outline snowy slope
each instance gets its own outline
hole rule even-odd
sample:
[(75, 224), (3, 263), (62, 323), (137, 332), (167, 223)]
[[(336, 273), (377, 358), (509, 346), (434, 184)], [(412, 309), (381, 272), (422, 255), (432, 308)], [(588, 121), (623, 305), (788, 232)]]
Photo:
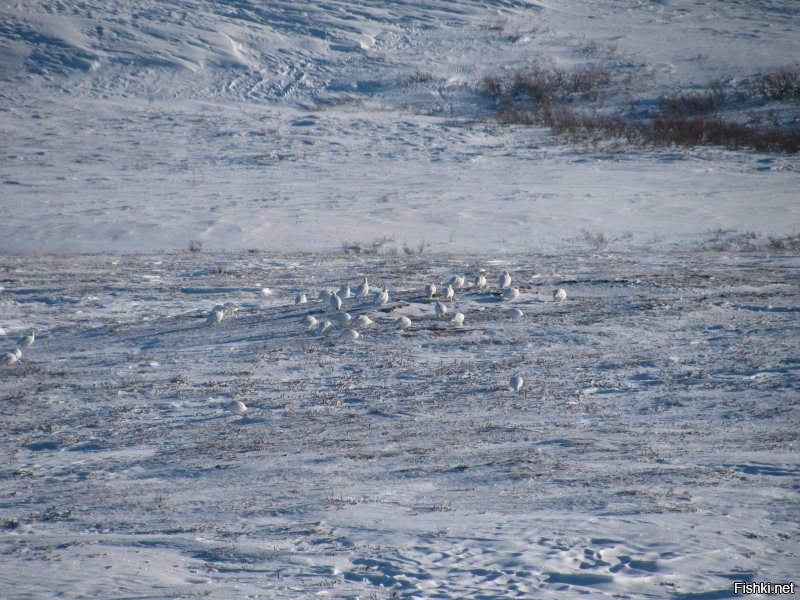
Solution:
[(217, 249), (325, 250), (386, 237), (447, 252), (483, 250), (514, 252), (573, 245), (584, 229), (619, 241), (623, 247), (690, 247), (713, 229), (745, 229), (769, 236), (798, 232), (796, 157), (717, 149), (631, 150), (562, 144), (542, 129), (497, 126), (478, 84), (485, 74), (510, 72), (533, 63), (566, 67), (598, 63), (627, 77), (627, 86), (614, 101), (620, 106), (651, 102), (665, 91), (703, 86), (716, 79), (728, 81), (795, 63), (800, 49), (800, 17), (795, 3), (608, 2), (596, 3), (490, 2), (361, 3), (135, 2), (92, 3), (28, 2), (0, 6), (2, 84), (0, 123), (6, 143), (0, 151), (3, 232), (0, 249), (7, 251), (126, 251), (185, 248), (193, 238)]

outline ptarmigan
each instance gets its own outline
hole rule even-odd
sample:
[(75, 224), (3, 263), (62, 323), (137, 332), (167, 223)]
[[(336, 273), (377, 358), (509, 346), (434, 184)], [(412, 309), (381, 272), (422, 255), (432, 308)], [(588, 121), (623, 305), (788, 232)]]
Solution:
[(432, 284), (427, 284), (425, 287), (425, 293), (427, 297), (427, 298), (432, 299), (436, 293), (437, 290), (436, 285), (431, 283)]
[(434, 309), (437, 316), (442, 317), (447, 313), (447, 307), (441, 302), (437, 302)]
[(299, 293), (295, 298), (295, 303), (296, 305), (305, 304), (307, 303), (307, 297), (305, 293)]
[(524, 313), (520, 309), (516, 308), (510, 308), (506, 310), (505, 309), (504, 313), (506, 317), (516, 320), (524, 316)]
[(377, 296), (376, 301), (378, 305), (382, 306), (388, 303), (389, 299), (389, 297), (388, 290), (384, 289)]
[(36, 330), (35, 329), (29, 334), (21, 337), (17, 342), (18, 345), (23, 348), (28, 348), (34, 343), (35, 339)]
[(318, 320), (314, 316), (310, 315), (306, 315), (303, 320), (304, 326), (309, 330), (310, 330), (318, 326)]
[(225, 314), (224, 307), (218, 306), (211, 310), (207, 317), (206, 322), (211, 325), (215, 325), (221, 322)]
[(341, 310), (342, 306), (342, 300), (340, 296), (339, 297), (335, 291), (329, 296), (329, 302), (332, 307), (337, 311)]
[(341, 339), (345, 341), (354, 341), (359, 339), (360, 335), (358, 331), (352, 329), (348, 329), (343, 331), (341, 335)]
[(512, 391), (518, 391), (522, 388), (524, 381), (521, 375), (516, 375), (512, 376), (509, 382), (509, 386)]
[(409, 329), (412, 323), (410, 318), (406, 316), (400, 316), (396, 321), (396, 323), (401, 330), (405, 330)]
[(243, 415), (247, 413), (247, 406), (242, 402), (238, 400), (232, 400), (226, 404), (226, 408), (231, 414), (238, 415)]
[(484, 275), (480, 274), (475, 277), (474, 282), (474, 286), (478, 289), (483, 289), (487, 285), (487, 281)]
[(463, 324), (464, 320), (464, 314), (460, 312), (457, 312), (451, 320), (451, 322), (455, 324), (456, 326), (460, 326)]
[(553, 292), (553, 297), (555, 302), (560, 302), (564, 301), (567, 297), (567, 292), (563, 288), (559, 288)]
[(503, 293), (503, 299), (507, 301), (512, 301), (516, 300), (519, 296), (519, 290), (515, 288), (511, 287), (506, 289)]
[(361, 315), (354, 320), (354, 325), (358, 327), (367, 327), (373, 324), (374, 322), (369, 316), (365, 315)]
[(368, 278), (365, 276), (363, 279), (362, 283), (357, 286), (356, 291), (356, 297), (367, 297), (369, 290)]
[(460, 289), (464, 287), (465, 281), (465, 276), (455, 275), (450, 279), (449, 284), (451, 286), (455, 289)]
[(509, 288), (511, 284), (511, 276), (508, 271), (504, 271), (504, 273), (500, 276), (499, 281), (499, 285), (501, 289)]

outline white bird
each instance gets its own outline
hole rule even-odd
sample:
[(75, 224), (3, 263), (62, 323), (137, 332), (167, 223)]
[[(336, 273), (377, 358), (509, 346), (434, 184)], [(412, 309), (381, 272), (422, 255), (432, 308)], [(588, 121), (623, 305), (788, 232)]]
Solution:
[(332, 307), (337, 311), (341, 310), (342, 306), (342, 299), (334, 291), (329, 298), (329, 302)]
[(457, 312), (451, 320), (451, 322), (455, 324), (456, 326), (460, 326), (463, 324), (464, 320), (464, 314), (460, 312)]
[(22, 355), (22, 351), (18, 348), (16, 348), (11, 351), (11, 352), (18, 360), (20, 359)]
[(215, 325), (221, 322), (225, 314), (223, 307), (216, 307), (211, 310), (207, 317), (206, 322), (211, 325)]
[(297, 295), (295, 299), (295, 303), (296, 305), (305, 304), (307, 303), (307, 297), (305, 293), (301, 293)]
[(357, 286), (356, 291), (356, 296), (362, 298), (367, 296), (369, 292), (369, 286), (368, 281), (366, 275), (363, 279), (362, 283)]
[(425, 286), (425, 291), (427, 298), (431, 299), (435, 295), (437, 290), (436, 285), (431, 283)]
[(500, 276), (499, 281), (499, 285), (501, 289), (509, 288), (511, 284), (511, 276), (508, 271), (504, 271), (504, 273)]
[(6, 352), (3, 357), (3, 360), (6, 365), (12, 365), (17, 362), (19, 358), (14, 351)]
[(361, 315), (356, 318), (354, 322), (355, 326), (360, 327), (367, 327), (373, 324), (374, 322), (369, 316), (365, 315)]
[(331, 322), (339, 326), (344, 326), (350, 323), (352, 319), (351, 315), (348, 312), (340, 311), (330, 316)]
[(524, 316), (524, 313), (520, 309), (516, 308), (510, 308), (506, 310), (505, 309), (504, 313), (508, 318), (513, 319), (518, 319)]
[(240, 309), (239, 305), (233, 302), (227, 302), (223, 305), (223, 309), (225, 316), (230, 316), (236, 313)]
[(303, 323), (308, 330), (312, 329), (318, 325), (318, 321), (315, 317), (311, 315), (304, 316)]
[(226, 404), (226, 408), (231, 414), (238, 415), (245, 415), (248, 409), (244, 403), (238, 400), (232, 400)]
[(465, 281), (465, 276), (455, 275), (450, 279), (449, 283), (452, 287), (456, 289), (460, 289), (464, 287)]
[(30, 334), (23, 336), (17, 340), (17, 344), (23, 348), (28, 348), (34, 343), (36, 330), (34, 328)]
[(564, 301), (567, 297), (567, 292), (563, 288), (559, 288), (553, 292), (553, 297), (555, 302), (560, 302)]
[(350, 289), (349, 285), (346, 284), (342, 286), (338, 292), (338, 294), (344, 301), (344, 299), (348, 299), (352, 297), (352, 293)]
[(405, 330), (409, 329), (412, 323), (410, 318), (406, 316), (400, 316), (395, 322), (401, 330)]
[(509, 382), (509, 386), (512, 391), (518, 391), (522, 388), (524, 381), (521, 375), (516, 375), (512, 376)]
[(454, 298), (454, 290), (452, 286), (448, 284), (446, 288), (445, 295), (445, 300), (448, 301), (452, 301)]
[(4, 328), (0, 327), (0, 336), (2, 336), (6, 335), (6, 332)]
[(261, 295), (265, 297), (271, 296), (273, 292), (272, 291), (272, 290), (266, 287), (263, 287), (260, 291)]
[(327, 302), (330, 300), (331, 292), (328, 290), (321, 290), (318, 296), (318, 299), (323, 302)]
[(341, 335), (341, 339), (345, 341), (353, 341), (357, 340), (360, 336), (359, 332), (355, 330), (351, 329), (346, 329), (348, 330), (343, 331)]
[(519, 290), (515, 288), (511, 287), (506, 289), (503, 294), (503, 299), (507, 301), (512, 301), (516, 300), (519, 296)]
[(389, 297), (388, 290), (385, 289), (379, 293), (376, 300), (377, 304), (382, 306), (388, 303), (389, 299)]
[(434, 309), (437, 316), (442, 317), (447, 313), (447, 307), (441, 302), (437, 302)]
[(327, 320), (323, 320), (325, 321), (319, 321), (318, 324), (318, 333), (321, 335), (325, 335), (332, 325), (331, 321)]
[(474, 286), (479, 289), (483, 289), (486, 285), (487, 283), (485, 276), (481, 274), (480, 274), (475, 277), (474, 284)]

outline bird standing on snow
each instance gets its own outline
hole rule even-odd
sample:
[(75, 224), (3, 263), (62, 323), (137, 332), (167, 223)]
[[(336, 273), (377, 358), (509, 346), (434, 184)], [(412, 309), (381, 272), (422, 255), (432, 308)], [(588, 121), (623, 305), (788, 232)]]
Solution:
[(35, 329), (29, 334), (21, 337), (17, 342), (18, 345), (23, 348), (28, 348), (34, 343), (35, 339), (36, 330)]
[(448, 284), (446, 288), (445, 295), (445, 300), (448, 301), (452, 301), (454, 298), (454, 290), (452, 286)]
[(331, 321), (327, 320), (318, 322), (317, 328), (319, 335), (325, 335), (328, 331), (332, 325)]
[(518, 391), (522, 388), (524, 381), (521, 375), (516, 375), (512, 376), (509, 382), (509, 386), (512, 391)]
[(474, 286), (479, 289), (483, 289), (486, 285), (487, 283), (485, 276), (481, 274), (480, 274), (475, 277), (474, 284)]
[(518, 319), (524, 316), (524, 313), (520, 309), (516, 308), (510, 308), (506, 310), (505, 309), (504, 313), (508, 318), (513, 319)]
[(344, 299), (348, 299), (352, 297), (352, 294), (349, 285), (346, 284), (342, 286), (338, 292), (338, 294), (344, 301)]
[(323, 290), (319, 292), (318, 299), (323, 302), (327, 302), (330, 300), (331, 292), (328, 290)]
[(447, 313), (447, 307), (441, 302), (437, 302), (434, 309), (437, 316), (442, 317)]
[(359, 339), (360, 335), (358, 331), (352, 329), (348, 329), (343, 331), (341, 335), (341, 339), (345, 341), (354, 341)]
[(378, 305), (382, 306), (388, 303), (389, 299), (389, 297), (388, 290), (385, 289), (379, 293), (376, 300)]
[(564, 301), (567, 297), (567, 292), (563, 288), (559, 288), (553, 292), (553, 297), (555, 302), (560, 302)]
[(296, 305), (305, 304), (307, 303), (307, 297), (305, 293), (301, 293), (297, 295), (295, 299), (295, 303)]
[(238, 400), (232, 400), (226, 404), (226, 408), (231, 414), (238, 415), (242, 415), (246, 414), (248, 409), (244, 403)]
[(463, 324), (464, 320), (464, 314), (460, 312), (457, 312), (451, 320), (451, 322), (455, 324), (456, 326), (460, 326)]
[(396, 321), (396, 323), (401, 330), (405, 330), (409, 329), (412, 323), (410, 318), (406, 316), (400, 316)]
[(507, 301), (513, 301), (517, 299), (519, 295), (519, 289), (513, 288), (508, 288), (504, 291), (503, 295), (503, 299)]
[(432, 284), (427, 284), (425, 287), (425, 293), (427, 297), (427, 298), (432, 299), (436, 293), (437, 290), (436, 285), (431, 283)]
[(332, 292), (329, 298), (329, 302), (332, 307), (337, 311), (341, 310), (342, 306), (342, 300), (340, 296), (338, 296), (336, 292)]
[(499, 281), (499, 285), (501, 289), (509, 288), (511, 284), (511, 276), (508, 271), (504, 271), (504, 273), (500, 276)]
[(361, 315), (354, 320), (354, 325), (358, 327), (367, 327), (375, 322), (371, 318), (366, 315)]
[(318, 325), (318, 321), (315, 317), (311, 315), (304, 316), (303, 323), (308, 330), (312, 329)]
[(456, 289), (460, 289), (464, 287), (465, 281), (465, 276), (456, 275), (451, 278), (449, 282), (449, 285)]
[(365, 276), (363, 279), (362, 283), (357, 286), (356, 291), (356, 296), (362, 298), (367, 296), (369, 292), (369, 286), (367, 277)]
[(351, 322), (352, 318), (350, 314), (344, 311), (340, 311), (333, 314), (330, 318), (332, 322), (339, 326), (346, 326)]
[(18, 361), (21, 356), (21, 352), (19, 349), (15, 349), (15, 350), (5, 353), (3, 357), (3, 362), (7, 365), (13, 365)]
[(224, 307), (218, 306), (211, 310), (207, 317), (206, 322), (211, 325), (215, 325), (221, 322), (225, 314)]

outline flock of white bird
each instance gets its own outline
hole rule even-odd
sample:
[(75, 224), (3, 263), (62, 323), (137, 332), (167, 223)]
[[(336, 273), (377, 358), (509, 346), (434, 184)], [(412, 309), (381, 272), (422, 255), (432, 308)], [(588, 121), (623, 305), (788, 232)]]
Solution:
[[(322, 336), (336, 335), (340, 342), (358, 341), (362, 334), (358, 332), (376, 323), (367, 313), (354, 317), (344, 309), (348, 303), (363, 309), (379, 309), (389, 304), (389, 291), (385, 289), (371, 289), (367, 276), (362, 281), (354, 290), (347, 283), (337, 290), (324, 289), (317, 295), (317, 301), (328, 305), (333, 312), (320, 311), (319, 315), (306, 314), (301, 323), (308, 330)], [(437, 318), (446, 318), (449, 313), (448, 305), (455, 300), (456, 292), (467, 287), (466, 278), (462, 275), (455, 275), (447, 282), (438, 287), (434, 282), (424, 286), (424, 296), (433, 303), (433, 311)], [(507, 270), (499, 276), (497, 293), (503, 301), (512, 302), (520, 297), (520, 290), (512, 285), (512, 276)], [(207, 315), (207, 324), (216, 326), (226, 317), (233, 315), (240, 307), (230, 302), (223, 305), (217, 305)], [(402, 314), (394, 322), (400, 331), (409, 331), (412, 326), (411, 317)], [(227, 408), (233, 415), (245, 415), (248, 408), (238, 400), (228, 404)], [(524, 382), (522, 375), (515, 374), (508, 383), (508, 388), (515, 392), (522, 389)], [(485, 274), (479, 274), (473, 279), (472, 290), (484, 290), (488, 286)], [(515, 307), (509, 307), (502, 312), (507, 318), (515, 320), (525, 317), (523, 311)], [(456, 327), (463, 326), (466, 316), (461, 312), (455, 312), (449, 320)], [(563, 302), (567, 297), (567, 292), (561, 287), (552, 292), (554, 302)], [(295, 298), (295, 305), (309, 304), (309, 295), (301, 291)]]
[[(344, 310), (345, 303), (353, 299), (363, 302), (368, 301), (371, 291), (368, 278), (364, 277), (362, 282), (352, 291), (348, 285), (344, 285), (338, 290), (324, 290), (319, 293), (318, 300), (329, 304), (334, 312), (318, 318), (310, 314), (304, 316), (302, 323), (307, 330), (316, 331), (318, 335), (327, 335), (337, 330), (340, 341), (355, 341), (361, 337), (360, 329), (365, 329), (375, 324), (374, 320), (365, 313), (354, 318)], [(466, 278), (457, 274), (439, 288), (434, 282), (424, 286), (424, 296), (431, 301), (436, 300), (433, 310), (436, 317), (443, 318), (449, 314), (447, 303), (454, 303), (456, 291), (466, 288)], [(20, 361), (23, 349), (29, 348), (35, 341), (36, 329), (19, 338), (14, 348), (3, 355), (3, 362), (7, 365), (12, 365)], [(213, 306), (206, 318), (207, 325), (217, 326), (227, 317), (233, 316), (241, 308), (235, 302)], [(502, 300), (510, 302), (519, 299), (520, 291), (512, 285), (512, 277), (508, 271), (504, 271), (497, 281)], [(374, 291), (372, 306), (377, 309), (389, 304), (389, 292), (386, 288)], [(227, 408), (230, 413), (237, 415), (246, 415), (247, 407), (239, 400), (228, 403)], [(409, 331), (412, 326), (411, 317), (402, 314), (394, 321), (400, 331)], [(525, 381), (520, 374), (515, 374), (507, 386), (513, 391), (520, 391)], [(476, 290), (486, 289), (488, 284), (485, 275), (479, 273), (474, 279), (472, 288)], [(518, 308), (512, 307), (504, 310), (504, 315), (511, 319), (521, 319), (525, 314)], [(450, 321), (455, 327), (463, 326), (466, 316), (461, 312), (455, 312)], [(553, 300), (560, 303), (567, 299), (567, 293), (562, 287), (553, 292)], [(309, 303), (307, 293), (297, 293), (295, 304), (300, 305)], [(265, 287), (261, 294), (267, 296), (273, 293)]]

